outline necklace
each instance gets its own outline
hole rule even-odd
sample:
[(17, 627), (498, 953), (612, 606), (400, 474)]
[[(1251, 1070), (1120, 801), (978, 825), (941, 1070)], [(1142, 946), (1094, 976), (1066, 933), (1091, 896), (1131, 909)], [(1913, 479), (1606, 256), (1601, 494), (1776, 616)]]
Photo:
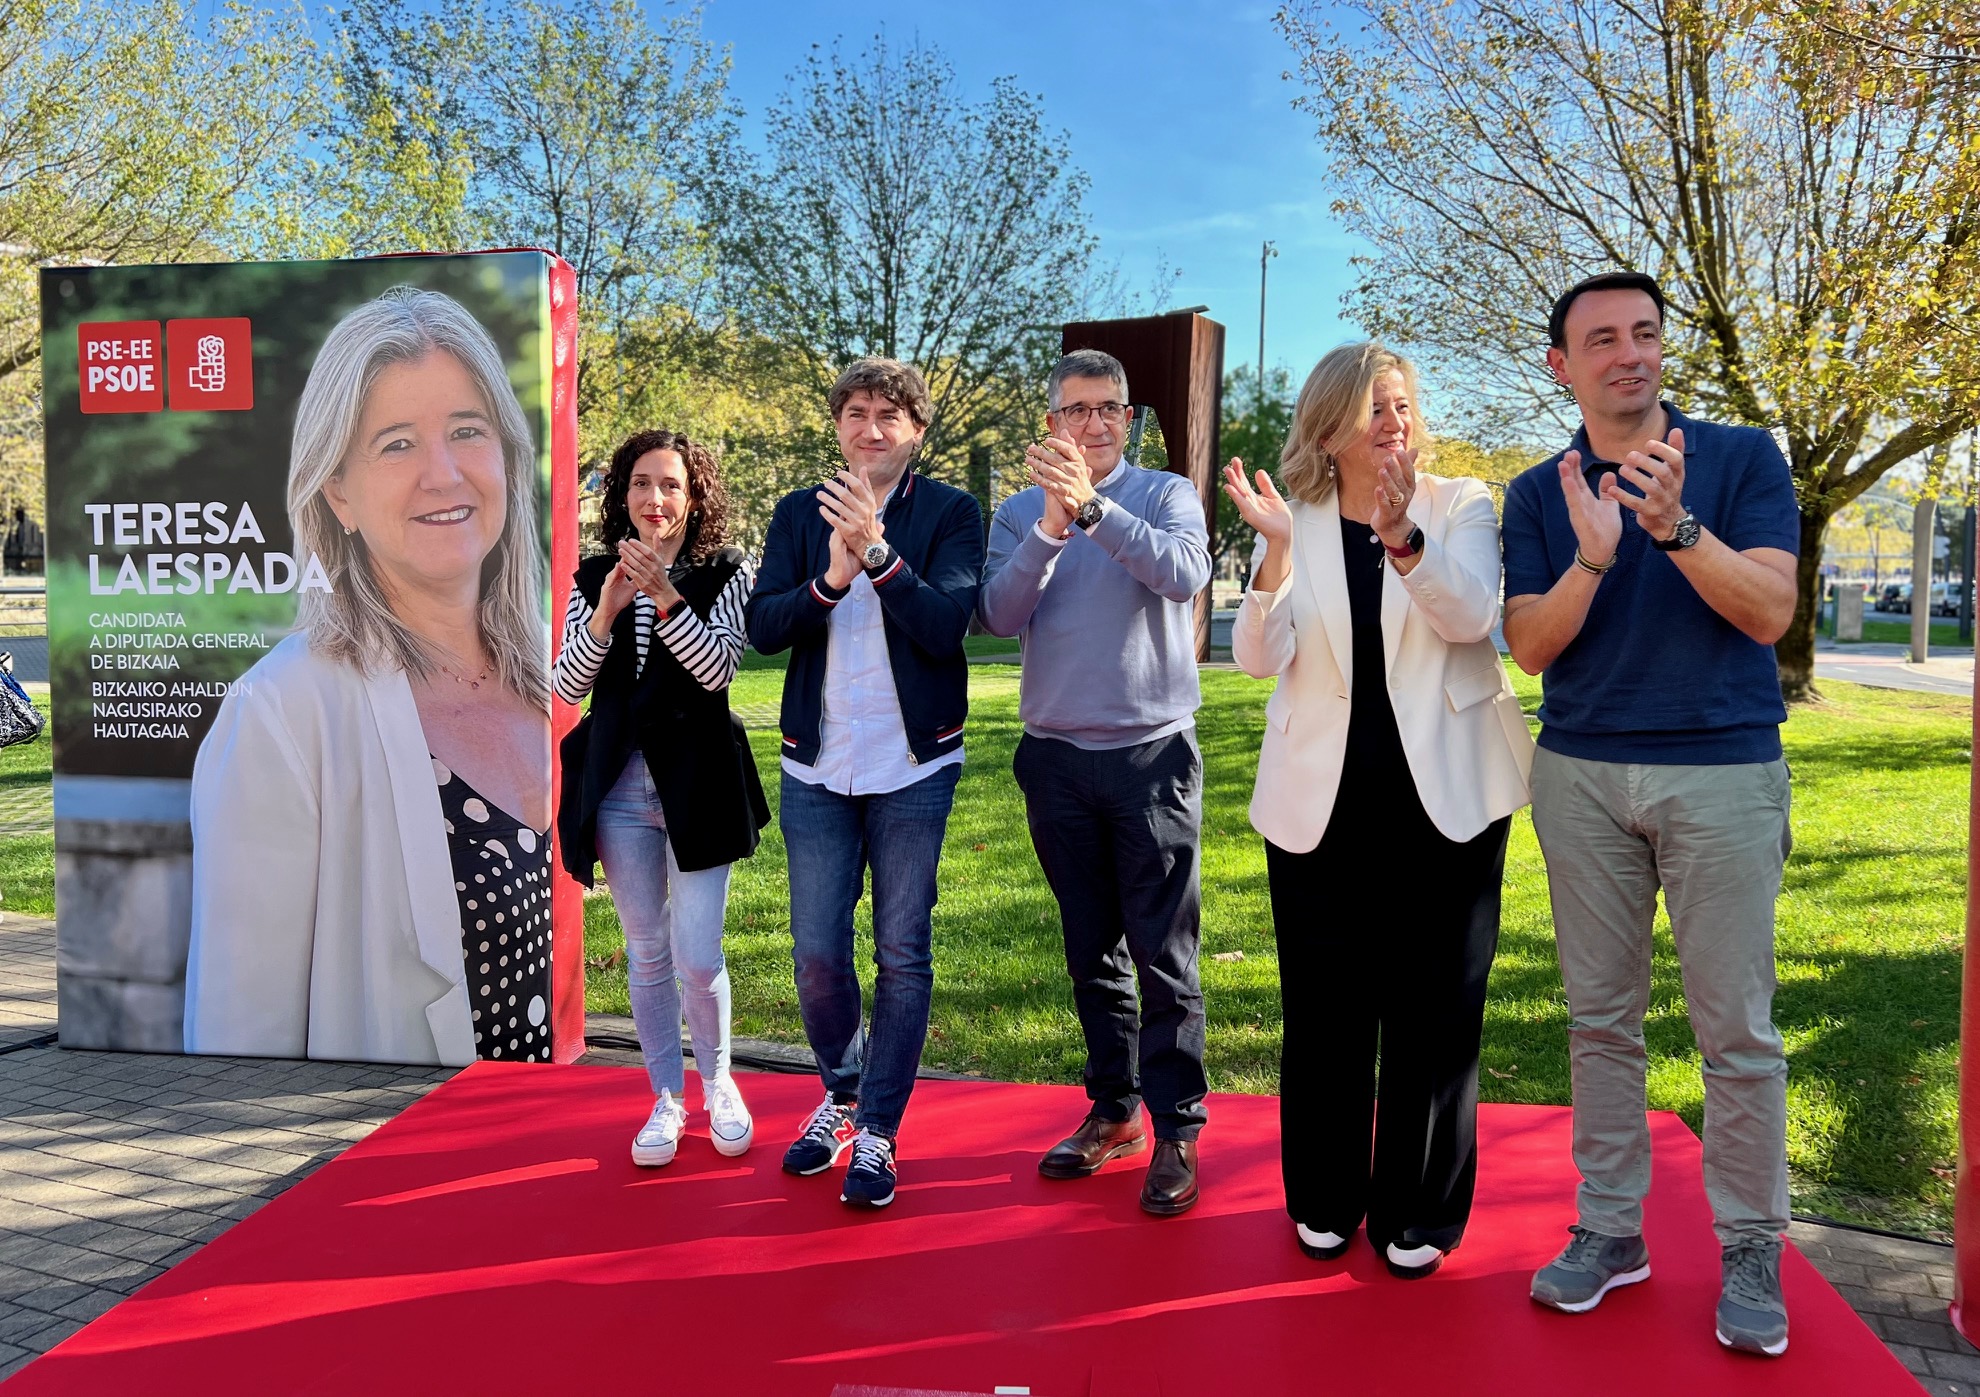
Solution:
[(445, 664), (438, 665), (442, 673), (449, 675), (458, 684), (466, 683), (471, 689), (478, 690), (482, 682), (491, 677), (492, 667), (485, 667), (479, 675), (471, 679), (457, 673)]

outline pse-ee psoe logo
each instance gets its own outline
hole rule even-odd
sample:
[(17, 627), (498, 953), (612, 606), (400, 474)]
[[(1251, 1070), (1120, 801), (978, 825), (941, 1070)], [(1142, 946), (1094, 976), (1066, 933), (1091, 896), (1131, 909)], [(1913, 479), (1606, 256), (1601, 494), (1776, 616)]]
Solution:
[(245, 317), (174, 320), (165, 323), (161, 337), (159, 322), (98, 322), (79, 326), (80, 409), (85, 414), (158, 412), (169, 406), (174, 411), (247, 411), (253, 407), (252, 323)]

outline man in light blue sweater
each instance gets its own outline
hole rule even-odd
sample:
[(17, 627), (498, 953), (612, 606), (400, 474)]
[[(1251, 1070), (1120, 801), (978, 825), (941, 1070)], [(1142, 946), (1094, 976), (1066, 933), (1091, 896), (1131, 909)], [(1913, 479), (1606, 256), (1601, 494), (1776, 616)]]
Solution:
[(1092, 1110), (1076, 1131), (1040, 1159), (1040, 1172), (1056, 1179), (1090, 1176), (1108, 1161), (1146, 1148), (1139, 1106), (1147, 1101), (1157, 1142), (1140, 1198), (1143, 1209), (1160, 1216), (1184, 1212), (1197, 1202), (1196, 1137), (1205, 1121), (1204, 1014), (1198, 974), (1201, 764), (1193, 733), (1199, 696), (1192, 601), (1211, 571), (1204, 509), (1187, 478), (1123, 463), (1129, 400), (1124, 368), (1113, 356), (1087, 349), (1064, 356), (1049, 378), (1048, 439), (1026, 450), (1033, 486), (1007, 499), (994, 514), (979, 613), (991, 633), (1022, 638), (1021, 737), (1014, 764), (1035, 849), (1060, 908), (1067, 962), (1088, 1054), (1083, 1077)]

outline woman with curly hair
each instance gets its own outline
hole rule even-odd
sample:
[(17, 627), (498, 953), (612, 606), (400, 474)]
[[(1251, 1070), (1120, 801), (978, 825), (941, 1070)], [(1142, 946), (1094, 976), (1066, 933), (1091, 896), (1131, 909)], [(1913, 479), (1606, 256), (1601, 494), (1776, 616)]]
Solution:
[(581, 562), (567, 608), (563, 644), (551, 678), (558, 696), (574, 704), (591, 695), (589, 714), (565, 741), (558, 825), (565, 868), (590, 887), (594, 862), (602, 863), (626, 937), (631, 1005), (656, 1103), (631, 1148), (635, 1164), (657, 1167), (673, 1160), (686, 1124), (681, 1026), (684, 1011), (716, 1151), (740, 1156), (753, 1142), (753, 1122), (730, 1073), (730, 989), (721, 945), (731, 863), (753, 852), (769, 813), (744, 730), (728, 709), (728, 690), (745, 645), (744, 608), (753, 578), (742, 552), (727, 544), (727, 497), (711, 452), (681, 433), (649, 429), (632, 435), (612, 457), (604, 496), (603, 537), (610, 552)]

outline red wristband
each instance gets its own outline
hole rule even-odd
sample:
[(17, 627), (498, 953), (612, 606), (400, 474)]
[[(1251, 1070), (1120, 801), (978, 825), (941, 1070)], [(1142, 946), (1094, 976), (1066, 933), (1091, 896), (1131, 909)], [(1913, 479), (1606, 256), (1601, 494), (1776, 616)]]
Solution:
[(1391, 547), (1384, 540), (1383, 547), (1389, 557), (1400, 559), (1413, 556), (1422, 550), (1424, 538), (1420, 527), (1413, 527), (1402, 548)]

